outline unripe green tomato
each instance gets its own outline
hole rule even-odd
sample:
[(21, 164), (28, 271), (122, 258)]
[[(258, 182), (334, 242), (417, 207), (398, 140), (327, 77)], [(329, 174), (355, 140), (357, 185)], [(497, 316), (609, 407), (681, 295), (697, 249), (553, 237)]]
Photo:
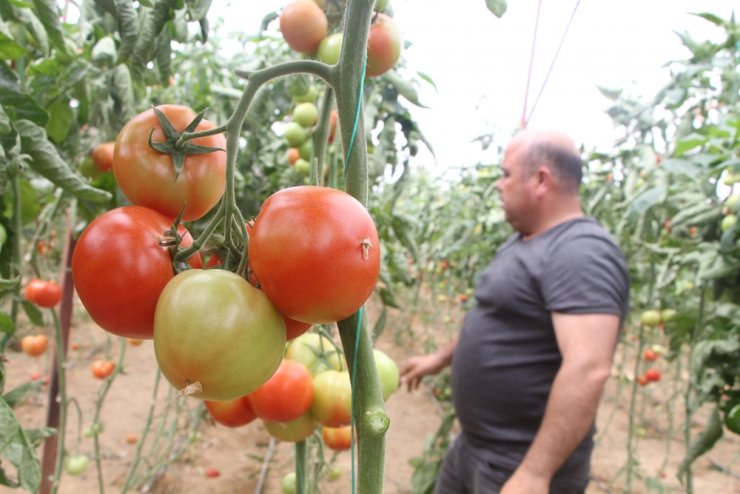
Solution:
[(310, 163), (307, 161), (301, 158), (299, 158), (295, 163), (294, 165), (295, 169), (301, 173), (302, 175), (306, 176), (309, 174), (310, 170)]
[(296, 106), (293, 111), (293, 121), (305, 128), (311, 127), (316, 124), (318, 116), (318, 112), (314, 103), (310, 102), (304, 102), (306, 103), (301, 103)]
[(373, 349), (375, 363), (380, 385), (382, 395), (384, 400), (386, 400), (398, 389), (400, 382), (400, 375), (398, 367), (394, 360), (380, 349)]
[(650, 327), (658, 326), (661, 322), (661, 315), (660, 311), (656, 310), (646, 310), (641, 314), (640, 321), (643, 325)]
[(284, 138), (290, 147), (298, 147), (303, 144), (307, 137), (307, 133), (304, 127), (299, 124), (295, 122), (289, 122), (286, 126), (284, 132)]
[(727, 198), (725, 202), (725, 206), (730, 210), (736, 210), (736, 209), (740, 210), (740, 193), (735, 193)]
[(66, 455), (64, 462), (64, 468), (66, 472), (70, 475), (77, 476), (82, 475), (86, 470), (89, 463), (89, 457), (85, 454), (79, 454), (75, 455)]
[(293, 97), (293, 101), (296, 103), (312, 102), (313, 103), (315, 102), (318, 96), (318, 88), (314, 85), (310, 85), (306, 93), (299, 95)]
[(307, 161), (311, 159), (313, 145), (310, 139), (307, 139), (299, 148), (299, 157)]
[(675, 310), (671, 309), (665, 309), (660, 312), (662, 322), (667, 322), (671, 320), (675, 317), (677, 313)]
[(377, 12), (381, 12), (385, 11), (388, 7), (389, 3), (389, 0), (376, 0), (374, 8)]
[(324, 38), (319, 45), (317, 54), (318, 60), (329, 65), (334, 65), (338, 63), (340, 57), (343, 35), (340, 31), (339, 33), (334, 33)]
[(297, 490), (296, 481), (296, 476), (295, 472), (288, 472), (282, 479), (281, 484), (282, 494), (296, 494)]
[(86, 157), (80, 165), (79, 170), (80, 174), (92, 180), (96, 179), (105, 173), (96, 166), (93, 161), (91, 157)]
[(737, 216), (734, 214), (728, 214), (723, 218), (720, 226), (722, 231), (725, 232), (729, 230), (735, 226), (737, 222)]
[(723, 184), (730, 186), (731, 186), (740, 181), (740, 174), (736, 174), (732, 171), (728, 169), (725, 173), (722, 180)]
[(725, 416), (725, 424), (729, 430), (737, 434), (740, 434), (740, 404), (735, 404)]

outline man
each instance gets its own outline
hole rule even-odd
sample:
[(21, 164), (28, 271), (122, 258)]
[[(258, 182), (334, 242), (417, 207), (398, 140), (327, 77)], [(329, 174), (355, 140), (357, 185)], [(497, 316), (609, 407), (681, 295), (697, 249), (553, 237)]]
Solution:
[(410, 390), (417, 388), (425, 375), (435, 374), (451, 363), (453, 400), (462, 431), (447, 452), (436, 488), (436, 494), (468, 493), (479, 494), (583, 494), (588, 483), (595, 417), (605, 382), (609, 377), (618, 336), (629, 302), (629, 278), (623, 255), (605, 230), (595, 220), (585, 217), (578, 198), (583, 165), (573, 141), (559, 132), (521, 131), (511, 141), (504, 152), (503, 175), (497, 184), (506, 219), (517, 232), (504, 243), (480, 278), (475, 290), (476, 306), (466, 316), (459, 338), (431, 355), (412, 357), (402, 369), (402, 380)]

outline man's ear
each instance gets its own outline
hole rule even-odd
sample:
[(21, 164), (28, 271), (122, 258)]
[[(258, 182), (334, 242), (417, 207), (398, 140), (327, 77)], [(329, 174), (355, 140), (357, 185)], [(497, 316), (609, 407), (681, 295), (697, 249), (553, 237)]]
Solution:
[(543, 194), (552, 188), (553, 184), (553, 178), (551, 170), (545, 166), (541, 166), (535, 171), (535, 175), (534, 177), (536, 181), (537, 192)]

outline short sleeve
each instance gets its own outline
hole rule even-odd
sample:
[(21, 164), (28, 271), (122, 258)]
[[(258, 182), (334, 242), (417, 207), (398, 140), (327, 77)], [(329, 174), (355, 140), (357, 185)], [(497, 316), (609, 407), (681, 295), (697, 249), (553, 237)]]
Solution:
[(605, 232), (601, 235), (584, 232), (553, 245), (547, 257), (540, 281), (540, 286), (547, 311), (571, 314), (589, 314), (604, 313), (618, 315), (622, 321), (627, 313), (629, 302), (629, 277), (624, 257), (618, 247)]

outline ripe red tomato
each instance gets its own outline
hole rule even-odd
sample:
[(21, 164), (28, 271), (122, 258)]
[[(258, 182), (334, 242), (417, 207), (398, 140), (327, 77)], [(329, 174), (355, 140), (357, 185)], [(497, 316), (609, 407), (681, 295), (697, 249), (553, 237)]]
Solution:
[(288, 318), (284, 318), (286, 326), (286, 339), (291, 340), (303, 334), (312, 327), (312, 323), (306, 323), (292, 319)]
[(219, 470), (213, 467), (208, 467), (210, 468), (206, 468), (204, 472), (206, 477), (211, 478), (215, 478), (220, 476), (221, 475)]
[[(116, 140), (113, 161), (113, 171), (117, 182), (122, 191), (133, 204), (148, 207), (174, 218), (185, 208), (182, 220), (189, 221), (202, 217), (221, 199), (225, 189), (226, 153), (222, 151), (187, 156), (178, 176), (171, 156), (153, 149), (148, 143), (149, 137), (155, 143), (165, 143), (165, 135), (153, 110), (149, 109), (130, 120), (121, 130)], [(157, 107), (170, 121), (177, 131), (184, 130), (196, 115), (189, 107), (174, 105), (162, 105)], [(194, 139), (190, 142), (195, 145), (220, 148), (225, 148), (225, 137), (221, 134)], [(216, 125), (203, 119), (197, 127), (197, 131), (209, 130)]]
[(288, 422), (263, 421), (265, 428), (269, 435), (281, 441), (288, 442), (299, 442), (309, 437), (314, 431), (316, 427), (316, 421), (309, 412), (296, 419)]
[(648, 378), (645, 374), (641, 374), (637, 379), (638, 383), (640, 386), (644, 386), (646, 385), (650, 382)]
[(361, 203), (345, 192), (332, 188), (312, 186), (298, 186), (281, 190), (269, 197), (262, 206), (256, 218), (249, 244), (248, 258), (251, 268), (263, 291), (284, 316), (304, 322), (325, 323), (341, 320), (356, 312), (371, 294), (378, 278), (380, 263), (380, 246), (377, 231), (370, 215)]
[(368, 36), (367, 62), (366, 75), (368, 77), (380, 76), (392, 68), (397, 62), (400, 57), (401, 45), (401, 36), (400, 31), (392, 18), (386, 14), (378, 13), (371, 27)]
[[(171, 227), (173, 220), (153, 210), (138, 206), (125, 206), (107, 212), (95, 219), (85, 230), (75, 246), (72, 262), (72, 273), (76, 289), (82, 303), (94, 321), (105, 330), (121, 336), (140, 339), (152, 339), (155, 308), (161, 292), (167, 283), (174, 275), (171, 258), (167, 248), (159, 245), (159, 240)], [(192, 238), (182, 225), (178, 230), (183, 246), (192, 245)], [(199, 255), (191, 258), (191, 264), (197, 263)]]
[(310, 54), (316, 51), (320, 42), (327, 35), (328, 22), (325, 12), (312, 0), (295, 0), (282, 9), (279, 19), (280, 30), (287, 44), (295, 51)]
[(645, 375), (648, 380), (652, 382), (660, 381), (661, 377), (661, 373), (658, 369), (652, 368), (650, 368), (646, 370)]
[(104, 379), (108, 377), (112, 374), (115, 369), (115, 362), (108, 360), (95, 360), (91, 366), (91, 372), (94, 377), (98, 379)]
[(311, 413), (316, 420), (326, 427), (339, 427), (351, 424), (351, 406), (352, 394), (350, 376), (348, 371), (327, 370), (314, 377), (314, 397), (311, 407)]
[(296, 419), (307, 412), (311, 404), (314, 395), (312, 377), (308, 368), (298, 361), (284, 359), (276, 371), (268, 380), (249, 395), (249, 399), (256, 416), (264, 420), (282, 422), (286, 422)]
[(35, 335), (28, 335), (22, 338), (21, 343), (21, 347), (24, 352), (30, 356), (39, 356), (44, 354), (48, 346), (48, 336), (41, 334)]
[(231, 272), (217, 269), (201, 270), (192, 269), (178, 274), (166, 286), (159, 297), (154, 320), (154, 344), (155, 356), (163, 374), (176, 389), (181, 390), (198, 382), (201, 389), (188, 394), (206, 400), (228, 400), (249, 394), (265, 382), (277, 369), (282, 359), (286, 341), (284, 320), (261, 291), (253, 287), (243, 278)]
[(322, 438), (327, 447), (333, 450), (338, 451), (347, 450), (351, 448), (352, 444), (352, 428), (351, 424), (346, 426), (338, 427), (322, 427)]
[(24, 294), (25, 295), (25, 299), (41, 307), (49, 308), (55, 306), (61, 301), (62, 295), (62, 287), (53, 281), (47, 281), (39, 279), (32, 279), (26, 286)]
[(110, 171), (113, 166), (114, 142), (105, 142), (94, 147), (91, 153), (91, 156), (93, 163), (98, 170), (103, 171)]
[(218, 401), (204, 400), (204, 404), (210, 415), (216, 422), (227, 427), (233, 428), (242, 426), (252, 422), (257, 418), (247, 395), (230, 400)]
[(644, 359), (651, 362), (656, 360), (658, 357), (657, 353), (651, 349), (646, 349), (644, 352)]

